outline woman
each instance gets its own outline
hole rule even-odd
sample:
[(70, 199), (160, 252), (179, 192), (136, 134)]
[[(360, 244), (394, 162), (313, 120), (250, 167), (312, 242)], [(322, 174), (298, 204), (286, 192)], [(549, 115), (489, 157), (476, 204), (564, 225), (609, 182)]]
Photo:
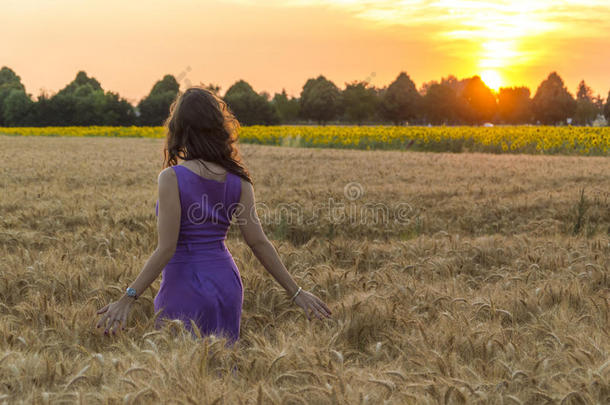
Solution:
[(243, 299), (242, 283), (239, 271), (225, 243), (230, 221), (234, 217), (247, 244), (262, 264), (285, 289), (293, 301), (303, 309), (310, 320), (313, 314), (318, 318), (330, 317), (331, 311), (323, 301), (298, 286), (287, 271), (274, 248), (264, 233), (256, 213), (254, 192), (250, 175), (241, 160), (235, 144), (239, 125), (223, 101), (212, 93), (198, 87), (188, 89), (173, 102), (166, 123), (165, 168), (158, 177), (158, 199), (157, 203), (158, 245), (138, 276), (118, 301), (108, 304), (96, 313), (102, 315), (96, 327), (105, 327), (105, 335), (125, 327), (133, 301), (149, 287), (162, 271), (163, 275), (159, 291), (154, 300), (155, 312), (162, 311), (157, 319), (181, 319), (192, 334), (190, 319), (194, 320), (202, 335), (214, 334), (226, 336), (231, 344), (238, 341)]

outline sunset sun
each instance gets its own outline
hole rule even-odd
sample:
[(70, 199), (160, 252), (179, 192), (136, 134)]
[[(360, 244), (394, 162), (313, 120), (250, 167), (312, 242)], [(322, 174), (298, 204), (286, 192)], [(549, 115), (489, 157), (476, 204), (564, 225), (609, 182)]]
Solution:
[(496, 93), (503, 84), (502, 78), (500, 74), (495, 70), (487, 70), (482, 72), (481, 73), (481, 78), (486, 85), (491, 89)]

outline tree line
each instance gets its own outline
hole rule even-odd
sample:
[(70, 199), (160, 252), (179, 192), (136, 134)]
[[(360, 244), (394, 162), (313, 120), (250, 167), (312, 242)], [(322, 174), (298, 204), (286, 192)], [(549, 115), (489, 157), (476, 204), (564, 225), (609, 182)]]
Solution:
[[(594, 96), (591, 88), (581, 80), (575, 97), (570, 93), (561, 77), (554, 71), (539, 85), (533, 97), (527, 87), (500, 88), (497, 94), (488, 88), (479, 76), (462, 79), (452, 76), (425, 83), (418, 89), (407, 73), (401, 72), (391, 84), (379, 89), (364, 81), (347, 82), (343, 90), (322, 75), (306, 80), (299, 97), (290, 97), (283, 91), (272, 96), (265, 92), (258, 93), (244, 80), (237, 81), (222, 96), (242, 125), (268, 125), (306, 123), (384, 124), (437, 125), (478, 125), (489, 122), (500, 124), (561, 124), (588, 125), (610, 119), (610, 91), (605, 101), (598, 95)], [(78, 72), (74, 80), (55, 94), (41, 93), (35, 101), (26, 91), (19, 76), (7, 66), (0, 69), (0, 126), (78, 126), (97, 125), (126, 126), (130, 125), (157, 126), (162, 124), (181, 86), (173, 75), (166, 75), (154, 84), (149, 94), (135, 106), (116, 93), (104, 90), (99, 82), (82, 71)], [(204, 86), (220, 96), (220, 86), (209, 84)]]

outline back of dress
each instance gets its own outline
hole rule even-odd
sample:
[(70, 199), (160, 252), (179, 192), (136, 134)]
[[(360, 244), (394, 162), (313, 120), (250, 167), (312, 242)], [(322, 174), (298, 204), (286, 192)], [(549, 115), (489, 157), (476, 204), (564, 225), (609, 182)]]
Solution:
[[(222, 182), (202, 177), (180, 164), (172, 167), (175, 172), (178, 184), (181, 212), (180, 229), (175, 253), (163, 270), (160, 289), (154, 301), (156, 311), (162, 311), (158, 319), (179, 319), (185, 322), (185, 327), (193, 333), (190, 323), (191, 318), (197, 324), (202, 335), (214, 334), (227, 336), (232, 343), (238, 339), (243, 297), (243, 289), (239, 271), (225, 243), (232, 216), (237, 208), (241, 193), (241, 178), (233, 173), (227, 173), (226, 180)], [(156, 325), (161, 325), (159, 320)]]

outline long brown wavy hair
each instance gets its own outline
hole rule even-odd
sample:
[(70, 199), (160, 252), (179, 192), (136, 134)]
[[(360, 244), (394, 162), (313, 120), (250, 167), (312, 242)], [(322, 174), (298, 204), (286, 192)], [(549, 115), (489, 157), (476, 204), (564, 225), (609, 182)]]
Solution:
[(252, 183), (250, 175), (242, 160), (236, 145), (239, 127), (239, 123), (223, 100), (210, 91), (200, 87), (190, 87), (183, 93), (178, 95), (170, 107), (170, 113), (164, 124), (166, 131), (166, 141), (164, 149), (164, 167), (175, 166), (178, 162), (178, 158), (185, 160), (198, 160), (205, 166), (204, 160), (218, 164), (228, 171)]

